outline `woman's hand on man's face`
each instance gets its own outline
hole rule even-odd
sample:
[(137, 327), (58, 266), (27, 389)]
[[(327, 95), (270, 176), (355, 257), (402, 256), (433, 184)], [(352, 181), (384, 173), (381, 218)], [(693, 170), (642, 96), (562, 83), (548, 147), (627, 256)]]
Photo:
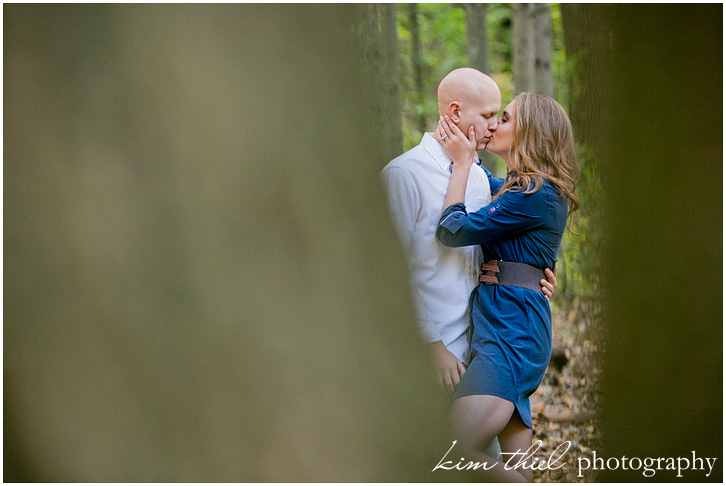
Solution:
[(448, 115), (441, 117), (436, 132), (441, 144), (454, 164), (454, 166), (464, 166), (468, 167), (474, 159), (476, 154), (476, 136), (474, 126), (469, 127), (468, 132), (468, 136), (463, 133), (456, 124), (452, 122)]

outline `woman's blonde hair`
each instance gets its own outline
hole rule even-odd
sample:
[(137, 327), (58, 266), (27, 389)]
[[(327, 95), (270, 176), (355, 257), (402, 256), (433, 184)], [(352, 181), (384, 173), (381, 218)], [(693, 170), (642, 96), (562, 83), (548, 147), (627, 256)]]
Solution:
[(581, 206), (574, 190), (579, 176), (579, 170), (571, 122), (563, 108), (552, 98), (542, 95), (524, 92), (515, 97), (514, 111), (513, 116), (515, 127), (512, 146), (510, 148), (510, 159), (514, 167), (509, 173), (497, 196), (499, 197), (508, 191), (524, 191), (531, 194), (541, 188), (545, 179), (567, 198), (570, 213), (575, 211)]

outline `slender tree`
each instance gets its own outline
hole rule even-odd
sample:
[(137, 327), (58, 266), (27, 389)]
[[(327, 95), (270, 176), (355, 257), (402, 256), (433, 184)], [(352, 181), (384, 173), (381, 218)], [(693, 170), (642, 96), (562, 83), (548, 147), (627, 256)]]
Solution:
[(421, 132), (425, 132), (427, 128), (426, 114), (425, 109), (423, 109), (425, 97), (423, 74), (423, 62), (421, 52), (421, 48), (420, 31), (418, 17), (418, 7), (416, 3), (408, 4), (408, 16), (411, 39), (411, 60), (417, 116), (416, 121), (416, 128)]
[(513, 8), (512, 31), (512, 38), (513, 52), (512, 67), (515, 90), (515, 94), (524, 91), (534, 91), (535, 87), (535, 77), (534, 58), (535, 54), (533, 4), (514, 4)]
[(537, 4), (534, 6), (533, 19), (534, 46), (535, 46), (534, 58), (535, 84), (534, 88), (535, 92), (552, 97), (554, 96), (554, 80), (552, 68), (552, 22), (551, 5), (546, 3), (544, 4)]
[[(489, 74), (489, 63), (487, 33), (487, 4), (483, 3), (467, 3), (459, 5), (464, 9), (466, 17), (467, 47), (467, 51), (469, 66), (485, 73)], [(495, 173), (498, 172), (497, 163), (495, 157), (487, 152), (480, 152), (479, 156), (486, 167)]]
[(487, 24), (486, 20), (487, 10), (487, 4), (483, 3), (467, 3), (463, 5), (466, 15), (467, 41), (467, 49), (469, 62), (469, 66), (485, 73), (489, 73), (488, 47), (487, 38)]
[(399, 82), (398, 51), (396, 24), (396, 4), (365, 4), (361, 6), (362, 30), (361, 41), (363, 53), (364, 76), (372, 105), (370, 113), (375, 136), (383, 146), (386, 159), (391, 159), (402, 152), (403, 140), (401, 121), (401, 107)]

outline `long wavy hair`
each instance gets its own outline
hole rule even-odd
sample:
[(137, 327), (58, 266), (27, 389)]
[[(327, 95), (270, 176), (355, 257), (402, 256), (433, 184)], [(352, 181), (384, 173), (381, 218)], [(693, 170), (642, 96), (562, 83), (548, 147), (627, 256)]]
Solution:
[(580, 173), (577, 159), (572, 126), (569, 118), (564, 109), (553, 98), (533, 93), (523, 92), (515, 97), (513, 118), (515, 123), (513, 142), (509, 150), (510, 160), (514, 167), (510, 170), (504, 183), (495, 197), (500, 197), (508, 191), (531, 193), (538, 191), (546, 180), (559, 190), (560, 195), (564, 195), (567, 199), (570, 214), (578, 209), (580, 205), (575, 189)]

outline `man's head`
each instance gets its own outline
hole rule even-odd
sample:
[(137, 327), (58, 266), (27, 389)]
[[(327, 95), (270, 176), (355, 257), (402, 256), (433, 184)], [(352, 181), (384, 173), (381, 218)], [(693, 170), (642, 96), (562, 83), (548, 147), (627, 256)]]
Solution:
[(477, 151), (484, 150), (489, 138), (496, 129), (498, 113), (501, 107), (501, 92), (492, 78), (477, 70), (470, 68), (460, 68), (449, 73), (440, 83), (438, 89), (438, 107), (440, 115), (448, 115), (466, 135), (470, 126), (474, 126), (477, 142)]

